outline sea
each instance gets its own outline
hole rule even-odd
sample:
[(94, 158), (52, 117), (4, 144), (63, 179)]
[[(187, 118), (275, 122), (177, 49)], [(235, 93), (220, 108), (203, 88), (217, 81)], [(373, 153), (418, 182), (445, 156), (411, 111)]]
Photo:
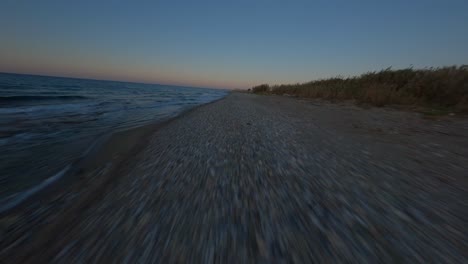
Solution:
[(0, 73), (0, 212), (11, 208), (64, 175), (73, 163), (88, 153), (101, 141), (113, 133), (167, 120), (193, 107), (219, 99), (227, 95), (227, 90), (110, 81)]

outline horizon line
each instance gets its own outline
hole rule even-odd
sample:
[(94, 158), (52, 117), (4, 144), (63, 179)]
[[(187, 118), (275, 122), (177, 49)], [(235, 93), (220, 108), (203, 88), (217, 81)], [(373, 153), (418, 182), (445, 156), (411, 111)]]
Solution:
[(100, 79), (84, 77), (68, 76), (51, 75), (45, 74), (30, 73), (14, 72), (10, 72), (0, 71), (0, 74), (23, 75), (35, 76), (40, 77), (45, 77), (60, 78), (69, 79), (84, 80), (101, 81), (108, 82), (131, 83), (135, 84), (156, 85), (163, 85), (175, 87), (188, 88), (210, 89), (223, 90), (236, 90), (233, 88), (226, 88), (216, 87), (218, 88), (210, 87), (195, 86), (187, 85), (182, 85), (174, 84), (149, 82), (137, 81), (112, 80), (110, 79)]

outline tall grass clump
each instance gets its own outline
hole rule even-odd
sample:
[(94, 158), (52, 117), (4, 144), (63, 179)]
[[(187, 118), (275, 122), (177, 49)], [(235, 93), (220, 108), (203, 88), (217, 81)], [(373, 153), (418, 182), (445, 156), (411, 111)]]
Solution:
[(271, 91), (269, 85), (267, 84), (262, 84), (257, 86), (256, 86), (252, 88), (252, 92), (257, 93), (266, 93)]
[(268, 93), (280, 95), (290, 95), (309, 98), (321, 98), (331, 100), (354, 100), (359, 103), (364, 103), (378, 106), (391, 105), (416, 105), (429, 107), (448, 108), (465, 112), (468, 112), (468, 70), (466, 66), (461, 67), (454, 66), (450, 67), (422, 69), (417, 70), (413, 69), (409, 69), (393, 70), (390, 68), (377, 72), (369, 72), (356, 77), (344, 78), (340, 77), (320, 80), (299, 84), (276, 85), (271, 87), (265, 84), (252, 88), (253, 93)]

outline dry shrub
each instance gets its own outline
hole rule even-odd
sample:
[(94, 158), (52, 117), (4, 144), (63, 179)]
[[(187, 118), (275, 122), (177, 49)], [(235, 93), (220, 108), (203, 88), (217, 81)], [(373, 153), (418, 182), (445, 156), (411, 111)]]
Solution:
[(268, 84), (262, 84), (257, 86), (256, 86), (252, 88), (252, 92), (257, 93), (265, 93), (270, 91), (270, 88)]
[(390, 104), (409, 105), (414, 104), (433, 107), (453, 108), (460, 111), (468, 111), (468, 70), (464, 67), (459, 67), (453, 66), (451, 67), (422, 69), (418, 70), (411, 69), (393, 70), (389, 68), (378, 72), (371, 72), (363, 74), (359, 76), (345, 79), (340, 77), (314, 81), (300, 84), (278, 85), (270, 87), (264, 84), (253, 88), (254, 92), (257, 90), (263, 93), (267, 92), (280, 95), (288, 94), (301, 97), (314, 98), (322, 98), (330, 100), (355, 100), (361, 103), (366, 103), (378, 106), (382, 106)]

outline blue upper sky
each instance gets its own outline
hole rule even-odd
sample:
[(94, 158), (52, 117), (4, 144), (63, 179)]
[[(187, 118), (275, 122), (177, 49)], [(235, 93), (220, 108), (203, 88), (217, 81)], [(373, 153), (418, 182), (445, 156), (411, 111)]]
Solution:
[(468, 64), (468, 0), (406, 0), (382, 1), (374, 0), (338, 1), (243, 1), (177, 1), (131, 1), (1, 0), (0, 5), (0, 71), (93, 78), (229, 88), (250, 86), (261, 83), (279, 83), (300, 82), (339, 75), (347, 76), (391, 66), (395, 68), (441, 66), (457, 64)]

